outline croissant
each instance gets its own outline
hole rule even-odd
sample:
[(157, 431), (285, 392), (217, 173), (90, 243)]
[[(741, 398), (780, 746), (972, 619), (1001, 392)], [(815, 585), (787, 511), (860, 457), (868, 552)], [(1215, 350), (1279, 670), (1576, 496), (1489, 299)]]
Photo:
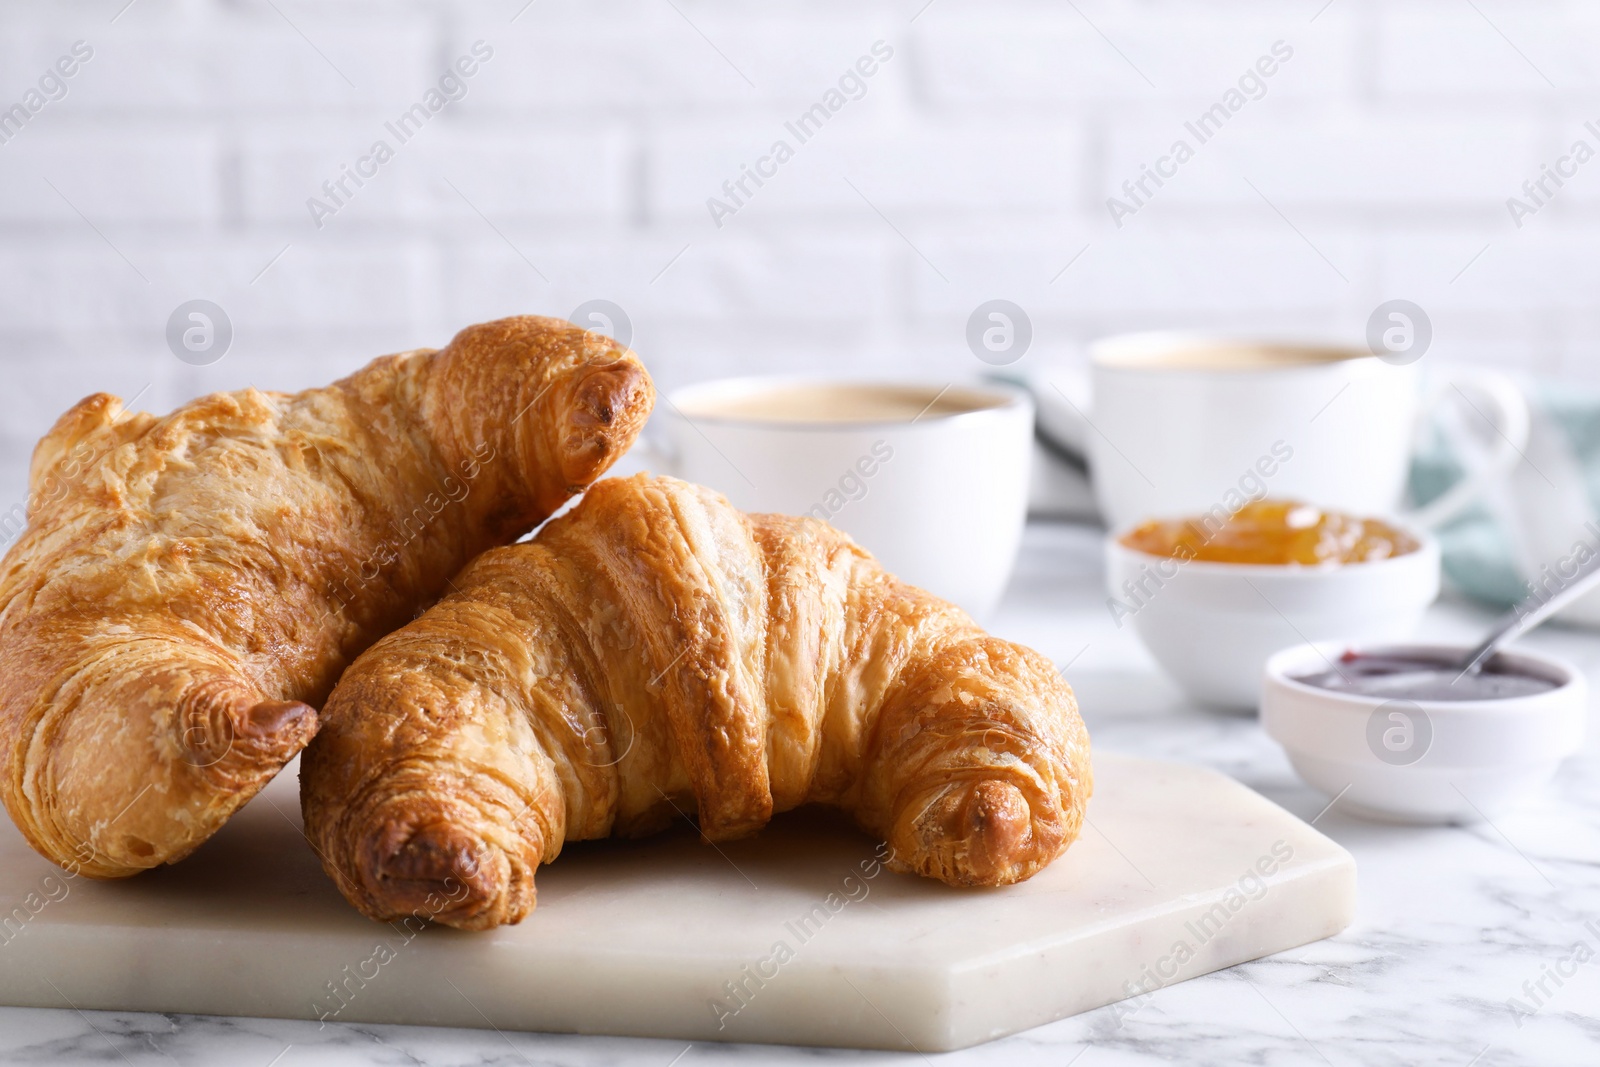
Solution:
[(597, 482), (571, 512), (551, 522), (530, 542), (488, 551), (455, 579), (455, 590), (414, 622), (381, 640), (349, 667), (324, 708), (324, 727), (301, 761), (302, 806), (308, 838), (341, 890), (360, 911), (380, 921), (417, 916), (468, 930), (518, 922), (533, 909), (535, 868), (555, 859), (565, 841), (647, 834), (692, 811), (710, 842), (750, 834), (777, 813), (808, 802), (836, 806), (889, 844), (889, 865), (959, 886), (993, 886), (1028, 878), (1076, 839), (1092, 786), (1088, 739), (1071, 690), (1045, 656), (983, 633), (960, 609), (897, 580), (840, 532), (814, 519), (742, 514), (712, 491), (670, 478), (641, 476)]
[(127, 412), (113, 395), (93, 394), (68, 411), (38, 445), (32, 461), (28, 527), (0, 564), (0, 795), (26, 840), (47, 858), (99, 878), (124, 876), (187, 856), (306, 745), (319, 726), (316, 710), (345, 666), (372, 641), (413, 618), (476, 553), (521, 536), (603, 472), (631, 443), (654, 401), (651, 382), (631, 351), (559, 320), (525, 317), (469, 327), (441, 351), (419, 350), (381, 358), (332, 386), (291, 395), (248, 390), (199, 398), (164, 418)]

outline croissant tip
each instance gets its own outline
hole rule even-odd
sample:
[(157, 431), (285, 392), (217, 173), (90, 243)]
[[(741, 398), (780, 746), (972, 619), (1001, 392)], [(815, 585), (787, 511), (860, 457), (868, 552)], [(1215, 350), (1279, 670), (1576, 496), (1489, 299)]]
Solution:
[(419, 918), (465, 929), (482, 929), (506, 920), (493, 914), (503, 897), (502, 877), (487, 845), (472, 834), (450, 823), (433, 822), (411, 828), (390, 822), (368, 840), (362, 867), (366, 892), (377, 903), (376, 912), (387, 918)]
[(443, 882), (459, 868), (472, 862), (474, 844), (452, 828), (435, 824), (418, 828), (379, 862), (379, 876), (388, 880)]
[(1019, 789), (1011, 783), (995, 780), (984, 780), (974, 787), (969, 796), (966, 807), (967, 843), (969, 847), (969, 862), (976, 861), (973, 866), (998, 874), (1013, 862), (1015, 857), (1026, 849), (1032, 835), (1032, 816), (1027, 800)]
[(897, 849), (908, 868), (958, 887), (994, 887), (1024, 880), (1055, 853), (1039, 857), (1041, 841), (1036, 837), (1032, 810), (1024, 793), (1015, 784), (999, 779), (986, 779), (954, 787), (927, 809), (908, 827), (913, 847)]
[(307, 704), (297, 701), (262, 701), (251, 706), (242, 717), (241, 732), (250, 738), (261, 739), (279, 736), (294, 731), (294, 727), (307, 726), (314, 728), (318, 718), (316, 709)]
[(569, 483), (586, 485), (600, 475), (633, 441), (653, 407), (654, 389), (647, 372), (636, 360), (616, 358), (592, 363), (576, 382), (571, 393), (572, 408), (568, 432), (562, 443), (562, 471)]

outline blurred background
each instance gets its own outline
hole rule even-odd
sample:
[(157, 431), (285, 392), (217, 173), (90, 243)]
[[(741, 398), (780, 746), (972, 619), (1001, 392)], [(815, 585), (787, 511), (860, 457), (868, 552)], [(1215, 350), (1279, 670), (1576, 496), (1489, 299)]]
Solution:
[[(568, 316), (589, 300), (610, 300), (628, 315), (634, 345), (664, 387), (738, 371), (827, 370), (946, 376), (984, 372), (964, 340), (968, 315), (988, 299), (1013, 300), (1032, 319), (1033, 341), (1020, 367), (1080, 361), (1085, 341), (1112, 331), (1171, 326), (1338, 336), (1359, 344), (1372, 309), (1390, 298), (1416, 301), (1434, 324), (1430, 361), (1478, 363), (1584, 381), (1598, 378), (1600, 170), (1575, 144), (1599, 148), (1600, 12), (1582, 5), (1451, 0), (1160, 3), (798, 0), (750, 5), (714, 0), (408, 0), (63, 0), (6, 6), (0, 16), (0, 500), (22, 501), (28, 451), (58, 413), (88, 391), (107, 389), (157, 412), (212, 389), (320, 385), (384, 352), (444, 343), (462, 324), (523, 311)], [(216, 303), (232, 326), (225, 356), (202, 366), (176, 358), (166, 336), (174, 310), (196, 298)]]

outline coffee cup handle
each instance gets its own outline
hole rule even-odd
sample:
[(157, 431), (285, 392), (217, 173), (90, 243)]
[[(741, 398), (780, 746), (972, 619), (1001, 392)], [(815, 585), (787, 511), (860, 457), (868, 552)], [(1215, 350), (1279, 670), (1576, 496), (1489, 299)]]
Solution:
[[(1435, 529), (1457, 516), (1477, 500), (1489, 487), (1509, 474), (1524, 457), (1530, 430), (1530, 410), (1524, 393), (1508, 376), (1497, 372), (1475, 368), (1459, 368), (1433, 383), (1423, 405), (1423, 418), (1454, 389), (1473, 411), (1494, 429), (1495, 439), (1486, 459), (1433, 501), (1408, 513), (1407, 518), (1425, 528)], [(1468, 392), (1477, 394), (1476, 400)]]
[(1087, 370), (1073, 368), (1059, 371), (1046, 378), (1029, 379), (1022, 382), (1035, 399), (1035, 436), (1045, 450), (1066, 464), (1086, 473), (1089, 438), (1092, 432), (1091, 410), (1092, 404), (1092, 386)]

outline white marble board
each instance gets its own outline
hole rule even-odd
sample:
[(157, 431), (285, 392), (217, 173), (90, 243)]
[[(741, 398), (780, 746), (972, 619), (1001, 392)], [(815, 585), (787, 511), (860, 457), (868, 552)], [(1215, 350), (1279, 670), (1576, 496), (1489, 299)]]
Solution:
[(938, 1051), (964, 1047), (1117, 1001), (1136, 1013), (1143, 999), (1129, 996), (1333, 935), (1350, 923), (1355, 905), (1355, 863), (1342, 848), (1256, 793), (1212, 770), (1101, 753), (1095, 759), (1097, 786), (1084, 835), (1061, 860), (1027, 883), (1001, 890), (961, 891), (875, 867), (873, 842), (828, 816), (791, 813), (754, 839), (712, 848), (685, 829), (645, 842), (576, 844), (539, 874), (539, 906), (528, 922), (486, 934), (386, 926), (363, 919), (342, 900), (300, 836), (294, 774), (285, 773), (188, 862), (115, 884), (68, 877), (32, 852), (9, 822), (0, 817), (0, 1004), (396, 1023)]

